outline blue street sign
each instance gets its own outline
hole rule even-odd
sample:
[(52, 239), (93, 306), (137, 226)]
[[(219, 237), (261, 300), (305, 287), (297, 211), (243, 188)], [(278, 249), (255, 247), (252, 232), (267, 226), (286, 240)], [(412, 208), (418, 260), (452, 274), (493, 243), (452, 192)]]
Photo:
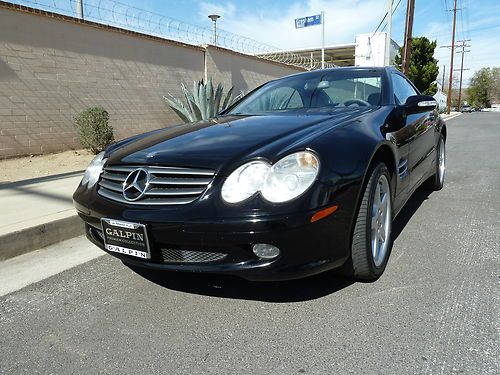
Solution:
[(321, 16), (322, 15), (315, 15), (311, 16), (305, 17), (295, 19), (295, 28), (297, 29), (306, 27), (311, 26), (319, 25), (322, 23)]

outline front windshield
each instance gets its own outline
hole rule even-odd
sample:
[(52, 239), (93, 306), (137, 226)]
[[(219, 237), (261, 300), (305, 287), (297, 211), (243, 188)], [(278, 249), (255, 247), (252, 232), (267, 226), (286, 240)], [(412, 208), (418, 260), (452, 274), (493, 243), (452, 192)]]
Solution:
[(227, 114), (264, 114), (268, 113), (319, 109), (350, 109), (380, 105), (381, 93), (381, 76), (378, 70), (354, 70), (340, 70), (327, 72), (323, 75), (312, 76), (308, 74), (289, 77), (268, 83), (246, 97)]

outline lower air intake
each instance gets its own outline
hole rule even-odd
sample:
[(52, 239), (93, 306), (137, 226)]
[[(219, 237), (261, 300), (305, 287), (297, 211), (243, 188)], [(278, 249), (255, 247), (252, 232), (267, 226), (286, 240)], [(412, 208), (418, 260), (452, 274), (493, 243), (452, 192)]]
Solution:
[(171, 249), (161, 249), (163, 260), (166, 263), (207, 263), (220, 261), (226, 257), (226, 254), (216, 252), (196, 251), (187, 250)]

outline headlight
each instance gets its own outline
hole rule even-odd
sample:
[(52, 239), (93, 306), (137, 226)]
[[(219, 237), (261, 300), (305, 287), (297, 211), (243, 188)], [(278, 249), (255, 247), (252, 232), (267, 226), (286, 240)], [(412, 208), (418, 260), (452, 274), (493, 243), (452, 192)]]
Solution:
[(222, 188), (222, 196), (225, 201), (229, 203), (235, 203), (240, 202), (250, 197), (262, 188), (264, 182), (270, 168), (269, 164), (259, 161), (255, 161), (243, 165), (236, 169), (226, 180)]
[(94, 158), (87, 168), (82, 179), (81, 184), (83, 185), (87, 185), (87, 188), (90, 188), (95, 185), (98, 180), (101, 173), (104, 165), (107, 160), (103, 158), (104, 156), (104, 152), (101, 152)]
[(289, 155), (276, 163), (271, 169), (267, 177), (261, 192), (265, 199), (275, 203), (284, 202), (296, 198), (302, 194), (312, 185), (316, 178), (319, 170), (319, 160), (313, 153), (305, 151)]
[(316, 178), (319, 170), (319, 159), (311, 152), (307, 151), (303, 151), (289, 155), (278, 161), (275, 165), (271, 166), (265, 162), (255, 161), (245, 164), (236, 169), (227, 179), (222, 188), (222, 198), (229, 203), (238, 203), (250, 197), (260, 191), (265, 199), (274, 203), (279, 203), (288, 201), (301, 195), (312, 185)]

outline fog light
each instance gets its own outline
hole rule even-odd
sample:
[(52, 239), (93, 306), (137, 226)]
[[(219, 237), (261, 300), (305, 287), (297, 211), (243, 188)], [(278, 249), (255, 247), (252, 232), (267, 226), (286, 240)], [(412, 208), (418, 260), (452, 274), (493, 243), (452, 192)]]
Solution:
[(268, 244), (255, 244), (253, 247), (253, 251), (255, 255), (256, 255), (260, 258), (267, 259), (271, 259), (276, 257), (280, 254), (280, 250), (275, 246)]

